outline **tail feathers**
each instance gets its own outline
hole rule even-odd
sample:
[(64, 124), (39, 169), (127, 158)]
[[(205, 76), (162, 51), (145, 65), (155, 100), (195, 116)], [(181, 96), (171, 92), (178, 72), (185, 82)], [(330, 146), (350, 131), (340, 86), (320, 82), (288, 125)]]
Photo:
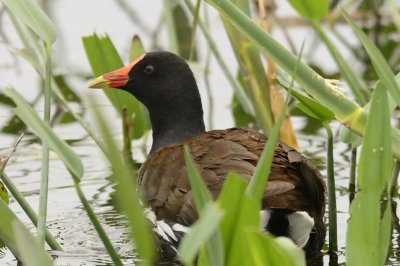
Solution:
[(302, 248), (305, 247), (310, 237), (310, 235), (315, 223), (313, 218), (307, 213), (307, 212), (304, 211), (300, 212), (295, 212), (289, 215), (288, 216), (289, 224), (288, 233), (289, 231), (289, 236), (298, 246)]
[[(276, 236), (282, 236), (290, 238), (295, 244), (302, 248), (304, 248), (307, 244), (315, 224), (314, 220), (307, 212), (303, 211), (294, 212), (286, 209), (269, 209), (260, 211), (260, 231), (267, 231)], [(190, 229), (190, 228), (178, 223), (163, 219), (159, 221), (152, 210), (147, 210), (146, 215), (152, 224), (158, 240), (158, 244), (162, 255), (165, 258), (176, 258), (178, 254), (178, 247), (180, 242), (183, 237)]]
[(146, 210), (146, 216), (153, 226), (153, 230), (157, 238), (160, 251), (163, 258), (168, 259), (172, 259), (177, 257), (178, 253), (178, 247), (180, 242), (184, 235), (188, 232), (190, 228), (182, 225), (178, 223), (170, 221), (164, 219), (158, 220), (154, 212), (150, 210)]
[(276, 236), (285, 236), (291, 239), (297, 245), (302, 248), (306, 246), (315, 223), (314, 220), (307, 212), (303, 211), (293, 212), (289, 210), (283, 209), (271, 209), (267, 210), (260, 211), (260, 224), (261, 230), (267, 231), (271, 233)]

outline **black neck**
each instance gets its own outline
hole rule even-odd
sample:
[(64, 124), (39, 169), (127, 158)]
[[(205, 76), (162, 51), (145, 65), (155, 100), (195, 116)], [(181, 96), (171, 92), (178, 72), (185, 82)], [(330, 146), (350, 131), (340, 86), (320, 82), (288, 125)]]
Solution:
[(205, 131), (205, 128), (203, 118), (203, 113), (200, 102), (200, 106), (196, 108), (191, 107), (187, 109), (180, 108), (182, 110), (177, 110), (178, 108), (174, 108), (166, 113), (162, 111), (158, 111), (153, 109), (150, 113), (150, 117), (153, 131), (153, 143), (149, 155), (151, 154), (160, 148), (170, 144), (179, 143), (189, 138), (197, 135)]

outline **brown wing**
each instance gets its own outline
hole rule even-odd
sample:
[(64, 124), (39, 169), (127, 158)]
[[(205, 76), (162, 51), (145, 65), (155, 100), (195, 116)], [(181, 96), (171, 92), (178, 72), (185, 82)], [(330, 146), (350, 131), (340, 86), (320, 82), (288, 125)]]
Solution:
[[(238, 128), (224, 130), (216, 130), (203, 133), (186, 141), (189, 146), (197, 168), (214, 197), (217, 197), (229, 172), (235, 172), (247, 179), (251, 178), (266, 142), (266, 136), (250, 129)], [(193, 198), (185, 167), (182, 150), (183, 144), (173, 144), (160, 149), (150, 156), (140, 169), (139, 175), (140, 189), (144, 198), (155, 212), (158, 217), (168, 219), (189, 225), (197, 219)], [(263, 208), (282, 208), (297, 211), (307, 211), (313, 216), (323, 215), (324, 207), (324, 187), (319, 173), (316, 168), (297, 152), (283, 143), (277, 144), (269, 181), (264, 193)]]

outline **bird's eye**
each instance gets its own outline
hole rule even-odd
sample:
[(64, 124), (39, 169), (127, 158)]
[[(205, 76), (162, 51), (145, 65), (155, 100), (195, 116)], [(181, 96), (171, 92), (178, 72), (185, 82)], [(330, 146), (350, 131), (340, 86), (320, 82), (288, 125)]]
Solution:
[(144, 68), (144, 72), (147, 74), (152, 74), (154, 71), (154, 67), (152, 65), (148, 65)]

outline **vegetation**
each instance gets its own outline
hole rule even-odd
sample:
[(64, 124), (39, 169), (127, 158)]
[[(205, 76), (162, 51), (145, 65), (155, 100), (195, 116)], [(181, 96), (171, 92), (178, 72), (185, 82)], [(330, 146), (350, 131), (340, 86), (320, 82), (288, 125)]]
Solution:
[[(200, 59), (198, 35), (204, 36), (208, 46), (207, 63), (212, 56), (222, 69), (234, 92), (232, 112), (236, 125), (252, 127), (262, 130), (270, 136), (252, 181), (248, 184), (238, 175), (230, 173), (219, 199), (214, 203), (195, 168), (189, 150), (185, 148), (185, 158), (200, 218), (183, 240), (179, 248), (180, 260), (186, 265), (293, 265), (305, 265), (304, 252), (285, 239), (275, 238), (258, 231), (260, 192), (266, 184), (275, 144), (279, 138), (298, 149), (298, 144), (289, 114), (297, 113), (325, 128), (327, 141), (327, 174), (329, 214), (329, 243), (326, 251), (330, 256), (330, 264), (335, 265), (338, 250), (337, 239), (334, 164), (333, 159), (334, 135), (330, 123), (335, 120), (342, 124), (338, 141), (348, 143), (356, 157), (358, 147), (362, 147), (360, 157), (351, 159), (353, 169), (357, 169), (356, 182), (350, 180), (356, 193), (351, 204), (346, 243), (346, 265), (384, 265), (388, 257), (392, 232), (396, 226), (391, 207), (398, 196), (397, 180), (399, 172), (400, 138), (396, 117), (400, 106), (400, 81), (396, 43), (389, 36), (400, 32), (399, 7), (392, 1), (360, 1), (356, 3), (324, 0), (288, 1), (302, 18), (301, 22), (312, 28), (339, 68), (333, 80), (317, 66), (305, 62), (303, 52), (290, 51), (274, 38), (271, 32), (274, 26), (269, 18), (275, 16), (274, 9), (267, 8), (273, 1), (224, 0), (180, 1), (175, 5), (166, 0), (163, 7), (163, 21), (168, 33), (169, 47), (161, 47), (177, 53), (192, 62)], [(83, 206), (115, 265), (124, 264), (81, 188), (85, 167), (72, 147), (55, 133), (51, 106), (61, 107), (70, 120), (79, 124), (102, 151), (109, 162), (115, 178), (117, 205), (125, 214), (136, 250), (139, 256), (138, 264), (151, 265), (157, 259), (153, 233), (146, 218), (135, 188), (136, 164), (131, 162), (131, 139), (146, 142), (150, 127), (147, 110), (135, 99), (118, 90), (105, 90), (106, 95), (123, 119), (124, 144), (120, 146), (116, 143), (99, 110), (94, 111), (100, 132), (96, 132), (85, 116), (71, 107), (72, 102), (80, 103), (80, 96), (62, 82), (63, 78), (53, 74), (52, 46), (57, 37), (57, 29), (35, 0), (1, 0), (24, 47), (17, 48), (11, 44), (4, 44), (5, 48), (29, 62), (36, 71), (43, 84), (44, 113), (42, 118), (17, 89), (8, 86), (0, 99), (23, 123), (6, 126), (2, 132), (28, 131), (40, 138), (42, 150), (40, 198), (39, 215), (35, 213), (6, 173), (8, 158), (0, 160), (0, 178), (37, 228), (37, 236), (33, 235), (7, 205), (9, 197), (0, 192), (0, 239), (24, 265), (52, 265), (52, 259), (45, 250), (45, 240), (53, 251), (62, 248), (46, 228), (49, 176), (49, 150), (54, 152), (70, 172), (76, 191)], [(123, 60), (109, 37), (95, 34), (81, 37), (94, 77), (121, 67)], [(238, 71), (228, 68), (221, 50), (213, 39), (207, 13), (211, 10), (216, 11), (220, 16), (238, 64)], [(353, 56), (367, 64), (360, 74), (332, 40), (332, 33), (343, 44), (354, 52)], [(353, 31), (363, 49), (349, 45), (335, 26), (341, 24)], [(133, 36), (129, 56), (132, 60), (150, 48), (143, 45), (139, 36)], [(367, 20), (373, 20), (374, 27), (359, 28)], [(210, 118), (213, 114), (212, 97), (208, 95)], [(348, 93), (343, 93), (339, 86), (348, 88)], [(292, 39), (283, 25), (290, 44)], [(286, 98), (279, 88), (287, 89)], [(119, 0), (119, 5), (129, 5), (125, 1)], [(125, 147), (122, 156), (118, 146)], [(390, 11), (383, 8), (391, 4)], [(277, 23), (283, 22), (275, 17)]]

